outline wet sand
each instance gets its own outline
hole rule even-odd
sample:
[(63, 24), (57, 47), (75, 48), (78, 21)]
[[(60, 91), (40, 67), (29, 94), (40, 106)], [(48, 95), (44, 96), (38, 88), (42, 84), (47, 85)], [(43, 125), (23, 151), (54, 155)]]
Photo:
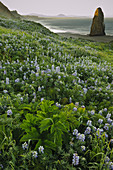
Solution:
[(102, 42), (106, 43), (107, 42), (108, 43), (112, 41), (113, 41), (113, 36), (106, 35), (104, 36), (95, 36), (83, 35), (79, 34), (65, 33), (57, 33), (60, 35), (64, 37), (70, 38), (70, 37), (75, 39), (79, 39), (79, 38), (92, 41), (97, 42)]

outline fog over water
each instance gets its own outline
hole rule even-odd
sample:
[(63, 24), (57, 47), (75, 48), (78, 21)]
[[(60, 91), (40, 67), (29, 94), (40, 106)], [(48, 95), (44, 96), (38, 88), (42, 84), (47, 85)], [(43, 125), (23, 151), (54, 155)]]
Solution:
[[(86, 35), (90, 33), (91, 23), (92, 25), (92, 19), (90, 18), (85, 18), (81, 19), (83, 18), (76, 19), (72, 18), (74, 19), (68, 19), (64, 18), (66, 19), (48, 19), (39, 21), (40, 23), (52, 31), (52, 32), (57, 33), (62, 33), (66, 32), (80, 34)], [(113, 35), (113, 18), (105, 18), (105, 31), (107, 35)]]

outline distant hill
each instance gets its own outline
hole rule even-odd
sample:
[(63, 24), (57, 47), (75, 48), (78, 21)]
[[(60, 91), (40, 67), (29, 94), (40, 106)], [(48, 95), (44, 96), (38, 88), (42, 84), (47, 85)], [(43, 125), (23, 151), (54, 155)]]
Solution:
[[(32, 13), (28, 15), (23, 16), (26, 17), (27, 19), (27, 17), (31, 18), (34, 17), (37, 21), (37, 18), (39, 20), (41, 18), (46, 18), (44, 19), (49, 18), (92, 18), (88, 16), (83, 16), (69, 15), (62, 14), (54, 15), (46, 15), (40, 14)], [(38, 18), (38, 17), (39, 17), (40, 18)]]
[(46, 18), (50, 17), (49, 18), (53, 17), (57, 18), (55, 17), (67, 17), (67, 16), (63, 14), (53, 15), (54, 16), (50, 15), (48, 15), (40, 14), (32, 13), (27, 16), (35, 16), (43, 18), (44, 18), (48, 17)]
[(36, 21), (39, 20), (39, 17), (34, 15), (23, 15), (21, 16), (23, 19)]
[(67, 16), (63, 14), (60, 14), (55, 17), (67, 17)]
[(16, 18), (6, 6), (1, 2), (0, 3), (0, 16), (8, 18), (15, 19)]
[(44, 17), (49, 17), (46, 15), (34, 13), (32, 13), (27, 16), (31, 16)]

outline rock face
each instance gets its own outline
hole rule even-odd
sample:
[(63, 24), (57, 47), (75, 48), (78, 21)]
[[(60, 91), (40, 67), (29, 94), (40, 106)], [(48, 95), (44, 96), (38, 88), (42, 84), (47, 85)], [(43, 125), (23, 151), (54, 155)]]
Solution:
[(90, 34), (90, 36), (98, 36), (105, 35), (105, 28), (104, 19), (104, 15), (101, 8), (97, 8), (95, 12), (94, 17), (92, 23)]

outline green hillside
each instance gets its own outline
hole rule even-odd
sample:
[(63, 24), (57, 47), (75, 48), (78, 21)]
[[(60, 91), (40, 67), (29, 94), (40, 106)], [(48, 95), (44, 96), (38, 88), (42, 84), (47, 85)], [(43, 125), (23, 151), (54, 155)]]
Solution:
[(8, 18), (15, 19), (16, 18), (5, 5), (1, 2), (0, 3), (0, 16)]
[(0, 169), (32, 170), (79, 170), (97, 169), (104, 170), (113, 169), (113, 95), (113, 42), (107, 43), (100, 43), (88, 41), (80, 39), (65, 38), (51, 32), (40, 24), (34, 22), (22, 20), (0, 19)]
[(15, 18), (20, 19), (23, 17), (15, 10), (10, 12), (14, 15), (12, 16), (15, 16)]

